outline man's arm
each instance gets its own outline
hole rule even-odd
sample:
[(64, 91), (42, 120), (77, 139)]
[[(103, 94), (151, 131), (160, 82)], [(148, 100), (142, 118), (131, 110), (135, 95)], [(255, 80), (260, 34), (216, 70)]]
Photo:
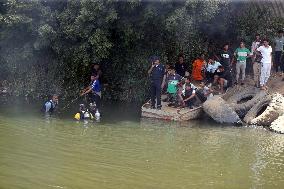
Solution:
[(86, 88), (86, 90), (81, 93), (80, 96), (82, 96), (86, 94), (87, 94), (92, 91), (92, 87), (90, 86)]
[(192, 95), (184, 100), (184, 102), (185, 102), (193, 98), (194, 96), (195, 98), (195, 93), (192, 93)]
[(148, 71), (149, 76), (150, 75), (155, 65), (153, 63), (152, 65)]
[(161, 87), (163, 89), (167, 81), (166, 82), (167, 78), (166, 80), (166, 73), (163, 77), (163, 79)]
[(237, 55), (236, 50), (233, 54), (231, 62), (231, 64), (232, 66), (234, 62)]
[(271, 59), (271, 67), (273, 67), (273, 63), (272, 52), (270, 53)]

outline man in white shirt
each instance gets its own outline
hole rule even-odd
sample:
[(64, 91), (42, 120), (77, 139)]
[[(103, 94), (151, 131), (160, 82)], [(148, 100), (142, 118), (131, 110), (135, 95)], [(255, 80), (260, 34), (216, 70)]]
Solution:
[(208, 60), (208, 64), (206, 66), (206, 71), (205, 75), (206, 75), (207, 82), (211, 83), (213, 82), (215, 73), (219, 66), (221, 66), (220, 62), (215, 61), (215, 58), (214, 57), (210, 57)]
[(258, 48), (257, 49), (258, 52), (261, 53), (262, 57), (261, 62), (261, 68), (260, 81), (260, 85), (262, 90), (267, 90), (267, 88), (266, 84), (270, 76), (270, 73), (272, 65), (272, 49), (270, 45), (269, 47), (269, 43), (268, 39), (264, 39), (263, 41), (263, 45)]

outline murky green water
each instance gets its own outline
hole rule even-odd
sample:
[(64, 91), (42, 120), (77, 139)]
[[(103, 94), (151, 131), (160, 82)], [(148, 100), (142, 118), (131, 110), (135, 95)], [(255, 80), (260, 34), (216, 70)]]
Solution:
[(122, 109), (117, 109), (104, 118), (100, 123), (80, 123), (64, 118), (51, 119), (47, 120), (35, 114), (23, 111), (15, 114), (10, 112), (0, 113), (0, 188), (6, 189), (13, 188), (39, 189), (44, 188), (74, 188), (123, 189), (127, 188), (143, 189), (158, 188), (173, 189), (191, 188), (206, 189), (238, 188), (242, 189), (249, 188), (253, 189), (264, 188), (284, 188), (284, 135), (277, 134), (258, 128), (241, 128), (229, 126), (224, 127), (207, 122), (196, 121), (187, 123), (161, 122), (150, 120), (140, 120), (135, 118), (130, 121), (125, 117), (118, 119), (107, 119), (113, 115), (125, 115), (127, 111)]

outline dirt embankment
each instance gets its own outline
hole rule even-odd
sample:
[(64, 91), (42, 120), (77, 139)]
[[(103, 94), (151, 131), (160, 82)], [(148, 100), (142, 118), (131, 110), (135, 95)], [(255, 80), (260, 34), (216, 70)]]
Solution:
[(270, 77), (270, 78), (268, 82), (268, 84), (269, 90), (268, 88), (269, 93), (274, 93), (278, 92), (278, 93), (283, 95), (284, 97), (284, 81), (282, 80), (284, 77), (284, 75), (282, 76), (274, 74)]

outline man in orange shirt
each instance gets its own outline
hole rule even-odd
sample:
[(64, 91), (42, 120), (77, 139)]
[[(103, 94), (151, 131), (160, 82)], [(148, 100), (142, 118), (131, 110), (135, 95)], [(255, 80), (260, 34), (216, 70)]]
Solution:
[(203, 52), (202, 55), (201, 53), (198, 59), (197, 59), (193, 62), (192, 73), (192, 79), (196, 81), (202, 81), (204, 78), (204, 74), (203, 72), (205, 64), (205, 56)]

